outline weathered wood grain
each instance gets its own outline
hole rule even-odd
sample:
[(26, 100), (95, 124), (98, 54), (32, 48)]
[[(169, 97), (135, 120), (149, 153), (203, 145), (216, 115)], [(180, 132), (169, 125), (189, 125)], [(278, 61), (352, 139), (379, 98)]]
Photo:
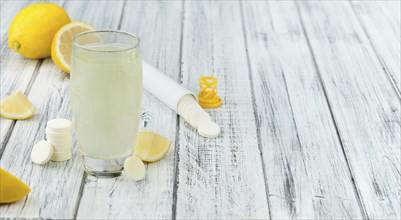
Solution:
[(199, 90), (198, 85), (200, 76), (209, 75), (216, 76), (219, 80), (219, 88), (218, 93), (223, 100), (223, 105), (215, 110), (208, 110), (212, 117), (221, 127), (222, 132), (217, 139), (208, 139), (201, 137), (191, 126), (180, 120), (179, 146), (178, 179), (176, 214), (177, 219), (267, 219), (269, 215), (262, 164), (258, 143), (252, 101), (251, 86), (248, 76), (249, 72), (247, 63), (241, 22), (239, 2), (203, 2), (187, 1), (185, 5), (182, 65), (182, 81), (185, 86), (195, 92)]
[[(50, 119), (61, 117), (64, 118), (71, 118), (69, 99), (69, 76), (61, 71), (52, 63), (51, 59), (45, 59), (37, 72), (37, 76), (29, 92), (28, 97), (37, 107), (37, 112), (31, 119), (23, 121), (17, 121), (9, 140), (5, 148), (1, 161), (1, 166), (12, 173), (25, 182), (32, 188), (32, 192), (23, 200), (13, 204), (1, 206), (1, 218), (42, 218), (71, 219), (75, 216), (77, 200), (81, 197), (80, 193), (83, 177), (83, 170), (74, 149), (74, 155), (73, 159), (67, 162), (50, 162), (43, 166), (39, 166), (32, 163), (30, 159), (31, 146), (38, 141), (44, 138), (45, 123)], [(117, 27), (119, 18), (121, 17), (123, 2), (85, 2), (70, 1), (64, 6), (73, 20), (81, 19), (86, 21), (96, 27)], [(12, 71), (3, 74), (17, 74)]]
[[(400, 1), (394, 1), (322, 1), (275, 2), (271, 1), (244, 1), (242, 11), (239, 2), (204, 2), (186, 1), (184, 9), (181, 2), (173, 1), (158, 2), (132, 1), (67, 1), (65, 7), (73, 20), (83, 20), (98, 28), (122, 29), (140, 35), (144, 58), (176, 80), (181, 81), (194, 92), (198, 91), (198, 80), (201, 75), (216, 75), (219, 79), (219, 94), (224, 100), (223, 107), (209, 111), (222, 127), (222, 135), (216, 139), (205, 139), (180, 119), (177, 144), (161, 162), (147, 165), (147, 176), (144, 182), (135, 183), (125, 177), (109, 180), (85, 177), (74, 148), (74, 159), (63, 163), (50, 163), (44, 166), (33, 165), (29, 158), (32, 145), (43, 138), (45, 124), (50, 118), (71, 116), (68, 95), (69, 77), (57, 69), (49, 59), (42, 61), (28, 60), (10, 51), (7, 45), (6, 31), (15, 13), (33, 1), (0, 0), (0, 67), (1, 99), (16, 88), (24, 91), (37, 107), (39, 112), (30, 120), (16, 122), (0, 118), (0, 166), (10, 171), (34, 188), (27, 198), (14, 204), (0, 206), (0, 218), (102, 219), (107, 218), (142, 219), (169, 218), (188, 219), (193, 218), (240, 219), (273, 218), (345, 218), (400, 219), (401, 194), (401, 129), (400, 100), (390, 82), (400, 91)], [(174, 113), (146, 92), (143, 102), (147, 128), (173, 138), (177, 121)], [(362, 210), (358, 211), (357, 198), (359, 194)], [(349, 164), (351, 175), (347, 169), (345, 161)], [(356, 194), (352, 186), (353, 180), (356, 186)], [(181, 33), (184, 40), (181, 50)], [(341, 158), (341, 146), (345, 154)]]
[[(37, 71), (41, 64), (41, 61), (27, 59), (16, 53), (11, 50), (8, 45), (7, 38), (8, 29), (11, 22), (16, 13), (31, 2), (26, 1), (3, 1), (1, 7), (1, 17), (0, 21), (1, 27), (0, 69), (0, 80), (1, 84), (0, 88), (1, 92), (0, 93), (1, 99), (8, 95), (10, 93), (15, 90), (20, 90), (24, 92), (28, 90), (36, 75)], [(4, 149), (4, 145), (12, 131), (15, 121), (2, 118), (0, 118), (0, 142), (2, 143), (0, 147), (0, 158)]]
[[(172, 218), (173, 202), (173, 189), (175, 177), (175, 148), (173, 143), (168, 154), (159, 162), (147, 164), (145, 180), (138, 182), (126, 177), (121, 177), (117, 179), (97, 179), (93, 177), (88, 177), (83, 192), (77, 218), (90, 219), (168, 219)], [(164, 72), (175, 80), (179, 80), (182, 7), (182, 3), (178, 1), (170, 2), (171, 1), (160, 2), (128, 1), (125, 7), (121, 29), (138, 35), (141, 39), (141, 50), (143, 54), (143, 58)], [(176, 114), (165, 105), (145, 91), (142, 106), (147, 126), (145, 128), (162, 134), (171, 139), (175, 139), (177, 120)]]
[(31, 3), (33, 2), (31, 1), (6, 1), (2, 0), (1, 2), (0, 13), (1, 18), (0, 21), (0, 31), (1, 35), (5, 35), (8, 31), (9, 26), (12, 20), (17, 13), (19, 11), (26, 6)]
[(317, 65), (318, 69), (335, 121), (356, 185), (368, 218), (377, 219), (401, 219), (401, 183), (400, 166), (401, 162), (400, 131), (401, 122), (400, 101), (370, 43), (353, 12), (351, 6), (348, 2), (311, 2), (303, 1), (298, 3), (302, 22)]
[(269, 201), (272, 218), (281, 219), (297, 218), (302, 219), (339, 219), (362, 218), (361, 212), (347, 163), (343, 153), (341, 144), (331, 117), (330, 110), (320, 83), (307, 42), (303, 33), (296, 6), (294, 2), (261, 2), (243, 3), (244, 26), (257, 112), (260, 128), (260, 136), (269, 193)]
[(352, 1), (352, 5), (357, 16), (360, 21), (382, 64), (391, 79), (400, 93), (401, 89), (401, 21), (401, 1)]

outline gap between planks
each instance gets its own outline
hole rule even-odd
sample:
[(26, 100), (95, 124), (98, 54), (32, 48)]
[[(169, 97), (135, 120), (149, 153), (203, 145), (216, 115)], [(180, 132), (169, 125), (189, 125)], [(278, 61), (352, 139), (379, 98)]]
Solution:
[(269, 219), (273, 219), (271, 211), (272, 209), (270, 202), (269, 195), (269, 189), (267, 181), (267, 177), (265, 169), (266, 166), (263, 155), (262, 144), (260, 127), (261, 125), (260, 120), (258, 116), (258, 110), (256, 102), (255, 93), (254, 82), (251, 65), (248, 48), (248, 42), (245, 27), (243, 3), (243, 1), (240, 1), (240, 7), (241, 23), (243, 34), (244, 41), (244, 45), (246, 50), (247, 65), (248, 65), (250, 86), (251, 93), (252, 99), (252, 103), (254, 111), (255, 124), (256, 128), (257, 138), (257, 142), (260, 154), (261, 163), (262, 167), (261, 168), (263, 173), (263, 177), (266, 191), (266, 196), (268, 208), (268, 213)]
[[(176, 125), (175, 143), (174, 156), (174, 174), (173, 193), (172, 214), (172, 219), (176, 219), (177, 201), (177, 197), (178, 179), (179, 169), (178, 165), (179, 161), (179, 152), (180, 144), (179, 139), (180, 135), (180, 126), (181, 120), (180, 115), (177, 114)], [(181, 22), (180, 47), (179, 62), (180, 60), (179, 69), (179, 74), (178, 76), (179, 84), (182, 84), (182, 66), (183, 44), (183, 36), (185, 21), (185, 1), (183, 0), (181, 6)]]
[[(352, 3), (352, 1), (353, 0), (349, 1), (350, 6), (357, 20), (364, 32), (371, 46), (377, 57), (377, 58), (383, 67), (384, 72), (386, 73), (387, 77), (399, 99), (401, 100), (401, 94), (399, 88), (397, 87), (397, 83), (393, 76), (391, 74), (390, 70), (380, 57), (379, 52), (376, 46), (375, 46), (371, 37), (367, 30), (365, 25), (361, 18), (359, 13), (356, 12), (354, 3), (353, 5)], [(401, 50), (401, 46), (400, 44), (400, 48)]]
[(329, 98), (327, 93), (327, 89), (322, 79), (321, 72), (316, 60), (316, 55), (311, 46), (310, 39), (306, 31), (299, 4), (298, 2), (295, 2), (298, 14), (302, 29), (304, 35), (307, 42), (307, 44), (311, 54), (312, 54), (313, 64), (316, 70), (318, 78), (320, 84), (327, 104), (329, 108), (329, 111), (331, 119), (334, 125), (335, 129), (341, 148), (344, 158), (345, 158), (348, 170), (351, 176), (352, 183), (354, 192), (358, 202), (358, 204), (360, 207), (361, 213), (364, 219), (367, 219), (367, 215), (366, 208), (363, 203), (361, 199), (360, 193), (358, 189), (354, 180), (355, 179), (354, 174), (350, 166), (349, 159), (346, 153), (345, 152), (343, 140), (341, 138), (338, 126), (338, 124), (335, 119), (333, 113), (332, 109), (332, 105), (330, 103)]
[[(5, 212), (3, 213), (5, 216), (9, 216), (13, 218), (20, 218), (33, 216), (40, 215), (36, 217), (43, 218), (72, 218), (74, 215), (75, 207), (75, 203), (71, 204), (70, 202), (70, 207), (63, 207), (62, 212), (58, 212), (51, 214), (51, 210), (55, 211), (53, 210), (55, 209), (47, 209), (32, 207), (29, 206), (35, 203), (32, 203), (32, 198), (28, 197), (26, 201), (31, 201), (31, 203), (26, 203), (15, 204), (13, 207), (9, 206), (4, 206)], [(65, 73), (62, 73), (55, 67), (51, 61), (51, 60), (47, 59), (46, 61), (43, 61), (43, 63), (39, 69), (38, 78), (34, 81), (32, 83), (32, 88), (29, 94), (35, 96), (35, 91), (36, 93), (36, 98), (37, 98), (39, 99), (35, 101), (42, 100), (44, 100), (43, 98), (38, 98), (38, 94), (41, 88), (37, 85), (39, 85), (45, 81), (47, 76), (47, 71), (57, 71), (57, 73), (61, 75)], [(74, 172), (76, 172), (77, 182), (81, 180), (84, 176), (84, 172), (80, 169), (78, 169), (74, 171), (70, 169), (69, 168), (70, 174)], [(77, 197), (73, 199), (73, 203), (74, 202), (80, 198), (78, 191), (81, 189), (79, 188), (83, 182), (79, 182), (75, 189), (77, 189), (76, 193)], [(61, 80), (62, 85), (63, 84), (68, 83), (67, 76), (63, 75), (62, 80), (59, 76), (58, 80)], [(23, 127), (20, 123), (18, 123), (13, 132), (11, 137), (15, 137), (15, 135), (14, 134), (16, 129)], [(58, 106), (58, 112), (63, 112), (60, 109), (64, 99), (63, 97), (57, 99), (61, 99), (60, 104), (60, 106)], [(69, 210), (67, 209), (71, 208), (71, 212), (69, 212), (66, 216), (62, 217), (64, 210)], [(51, 162), (49, 166), (51, 166), (60, 168), (64, 166), (62, 164), (52, 165), (52, 163)], [(50, 109), (44, 108), (42, 108), (42, 109), (39, 113), (43, 112), (48, 113)], [(63, 167), (74, 167), (74, 163), (69, 165)], [(51, 172), (51, 169), (43, 169), (43, 171), (48, 172), (46, 171)], [(8, 151), (10, 147), (7, 147), (7, 151), (5, 151), (5, 154), (9, 153)], [(30, 193), (33, 197), (34, 196), (39, 193)], [(70, 15), (74, 14), (76, 17), (80, 16), (75, 13), (71, 13)], [(50, 201), (50, 203), (53, 203), (51, 206), (55, 207), (54, 202)], [(9, 160), (4, 163), (6, 164), (12, 162)], [(50, 91), (52, 86), (47, 86), (47, 87)], [(37, 181), (39, 179), (35, 178), (34, 177), (33, 181)], [(43, 195), (42, 191), (41, 193), (40, 191), (39, 196), (43, 196)], [(51, 69), (47, 70), (46, 68), (50, 67), (51, 65)], [(55, 110), (57, 113), (57, 106), (55, 106)], [(31, 168), (31, 165), (27, 165), (28, 168)], [(51, 96), (48, 101), (47, 102), (51, 101)], [(57, 92), (60, 92), (57, 87)], [(46, 102), (41, 104), (46, 105)], [(48, 200), (50, 199), (51, 200), (53, 198), (47, 198)], [(71, 188), (71, 181), (70, 183), (70, 190)], [(74, 4), (80, 4), (78, 3), (71, 3)], [(85, 18), (90, 19), (88, 16)], [(42, 119), (46, 119), (46, 115), (45, 117)], [(60, 178), (61, 181), (64, 178)], [(119, 7), (117, 10), (120, 11)], [(114, 21), (117, 22), (117, 19)], [(52, 214), (49, 216), (45, 216), (48, 215)], [(64, 112), (68, 114), (70, 113)], [(46, 195), (44, 196), (48, 196), (50, 195)], [(100, 23), (103, 24), (104, 26), (104, 23)], [(55, 86), (57, 85), (52, 84)], [(26, 176), (25, 179), (27, 179)], [(121, 5), (123, 4), (118, 4)], [(28, 85), (29, 81), (27, 84)], [(13, 139), (16, 140), (15, 138)], [(63, 201), (58, 201), (61, 202)], [(19, 213), (17, 212), (20, 211)]]
[[(311, 52), (320, 56), (314, 56), (316, 65), (329, 65), (326, 69), (320, 68), (319, 72), (324, 90), (328, 95), (328, 101), (331, 106), (346, 104), (342, 109), (348, 114), (332, 108), (332, 113), (336, 127), (343, 142), (343, 149), (347, 157), (348, 166), (353, 170), (353, 174), (359, 195), (364, 208), (366, 218), (393, 218), (399, 215), (399, 197), (392, 193), (400, 186), (397, 184), (398, 174), (391, 169), (386, 169), (390, 165), (383, 163), (367, 163), (368, 160), (377, 160), (381, 157), (386, 158), (392, 163), (392, 159), (399, 161), (399, 154), (394, 153), (399, 150), (396, 135), (399, 131), (399, 100), (391, 86), (386, 86), (389, 82), (385, 72), (376, 74), (368, 71), (382, 72), (384, 64), (378, 59), (376, 51), (371, 47), (371, 43), (354, 15), (350, 5), (337, 2), (336, 6), (341, 6), (343, 15), (351, 16), (349, 22), (342, 22), (333, 23), (333, 15), (327, 4), (317, 4), (322, 7), (318, 10), (310, 5), (311, 3), (297, 3), (297, 5), (304, 31), (309, 43)], [(355, 64), (365, 68), (357, 69), (366, 72), (368, 78), (357, 79), (356, 75), (352, 78), (347, 78), (348, 75), (340, 75), (346, 72), (340, 70), (339, 75), (329, 74), (338, 69), (331, 65), (341, 61), (351, 71), (354, 63), (345, 63), (345, 56), (338, 60), (331, 61), (329, 55), (338, 55), (338, 51), (332, 50), (328, 51), (329, 56), (325, 56), (326, 51), (321, 51), (324, 46), (329, 47), (328, 43), (320, 40), (318, 33), (322, 32), (321, 27), (324, 23), (321, 18), (314, 20), (312, 16), (319, 16), (321, 11), (329, 14), (327, 24), (330, 28), (337, 28), (344, 32), (342, 36), (349, 36), (354, 33), (356, 38), (351, 38), (344, 42), (353, 44), (354, 54), (361, 56), (360, 58), (352, 58)], [(342, 93), (339, 98), (333, 95), (336, 84), (329, 80), (339, 80), (338, 76), (342, 76), (349, 80), (350, 85), (354, 84), (349, 91), (354, 102), (348, 102)], [(375, 94), (366, 105), (354, 106), (363, 104), (365, 96), (371, 93)], [(348, 49), (342, 44), (331, 44), (344, 53)], [(357, 130), (351, 130), (348, 124), (352, 122)], [(366, 117), (360, 114), (368, 109), (369, 111)], [(365, 81), (358, 90), (358, 83)], [(375, 148), (380, 146), (384, 144), (383, 150)], [(352, 116), (347, 120), (343, 117), (348, 115)], [(379, 129), (387, 128), (383, 134)], [(329, 37), (330, 33), (324, 33), (325, 37)], [(372, 148), (363, 148), (365, 145), (374, 147)], [(382, 178), (374, 175), (384, 174)], [(354, 44), (360, 40), (363, 44)], [(370, 128), (369, 124), (378, 124)], [(362, 65), (364, 60), (369, 65)], [(380, 112), (374, 110), (380, 107)], [(367, 153), (366, 149), (374, 151)], [(367, 168), (369, 172), (360, 169)], [(347, 86), (340, 81), (340, 85)], [(366, 141), (361, 142), (364, 138)]]
[[(232, 4), (225, 2), (196, 2), (190, 1), (185, 6), (186, 22), (184, 27), (182, 69), (184, 85), (191, 89), (196, 90), (197, 78), (204, 74), (217, 76), (222, 86), (219, 91), (224, 100), (224, 105), (216, 110), (209, 110), (212, 116), (221, 127), (222, 132), (219, 138), (211, 140), (199, 137), (194, 129), (180, 129), (180, 140), (181, 146), (186, 146), (180, 148), (179, 175), (179, 184), (177, 192), (177, 218), (268, 218), (268, 207), (266, 199), (265, 186), (256, 129), (249, 82), (248, 77), (240, 74), (249, 74), (243, 38), (239, 2)], [(181, 122), (180, 126), (187, 128), (187, 124)], [(199, 34), (205, 37), (195, 37)], [(228, 45), (236, 45), (234, 48)]]
[[(2, 141), (2, 145), (0, 149), (0, 159), (1, 159), (5, 150), (6, 145), (7, 145), (11, 135), (18, 120), (13, 120), (9, 126), (9, 128), (5, 131), (6, 133), (3, 140)], [(32, 86), (39, 72), (39, 71), (44, 59), (40, 59), (37, 63), (29, 81), (27, 86), (24, 91), (23, 91), (26, 96), (28, 96)], [(8, 36), (5, 35), (9, 32), (7, 31), (3, 32), (5, 33), (0, 33), (1, 37), (3, 38), (3, 34), (4, 36), (4, 41), (2, 38), (2, 42), (3, 48), (1, 49), (1, 53), (0, 57), (3, 57), (3, 52), (6, 46), (7, 48), (8, 46)], [(56, 3), (61, 3), (61, 7), (64, 7), (66, 3), (65, 0), (62, 0), (58, 1), (56, 0), (51, 2)], [(25, 1), (21, 4), (25, 7), (26, 7), (29, 1)], [(1, 66), (0, 64), (0, 74), (1, 72)], [(1, 0), (2, 4), (5, 1)], [(34, 3), (37, 2), (36, 0), (32, 2)], [(1, 16), (1, 9), (0, 11), (0, 18)], [(9, 50), (11, 50), (10, 47)]]
[[(295, 4), (291, 2), (284, 3), (266, 2), (258, 4), (244, 4), (244, 19), (247, 27), (248, 49), (256, 91), (255, 96), (261, 122), (261, 137), (263, 149), (265, 153), (264, 158), (267, 164), (266, 171), (268, 177), (275, 177), (267, 179), (270, 192), (268, 196), (272, 207), (272, 218), (361, 218), (361, 210), (354, 193), (350, 175), (333, 123), (330, 118), (327, 101), (323, 94), (306, 40), (299, 21)], [(326, 178), (331, 174), (335, 179)]]
[[(6, 132), (6, 134), (4, 137), (1, 149), (0, 150), (0, 159), (1, 159), (5, 150), (6, 146), (7, 145), (13, 130), (14, 130), (15, 124), (19, 121), (17, 120), (13, 120), (9, 128)], [(33, 73), (28, 84), (24, 93), (27, 97), (28, 96), (32, 86), (39, 72), (39, 70), (43, 62), (43, 59), (42, 59), (38, 61), (36, 65)], [(1, 68), (0, 70), (1, 72)]]

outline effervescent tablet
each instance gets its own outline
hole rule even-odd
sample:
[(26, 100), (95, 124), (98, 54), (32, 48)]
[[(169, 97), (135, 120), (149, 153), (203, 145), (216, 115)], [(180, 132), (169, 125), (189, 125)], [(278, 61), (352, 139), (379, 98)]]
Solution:
[(53, 152), (53, 146), (46, 141), (44, 140), (42, 140), (34, 145), (31, 153), (31, 157), (32, 161), (36, 164), (42, 165), (46, 163), (51, 159)]
[(51, 160), (56, 162), (60, 162), (68, 160), (72, 158), (72, 153), (70, 152), (64, 154), (54, 153), (53, 154), (51, 158)]
[(207, 121), (211, 121), (211, 119), (209, 115), (202, 109), (200, 109), (192, 112), (189, 116), (189, 122), (196, 130), (198, 126), (201, 122)]
[(63, 131), (68, 130), (71, 128), (71, 121), (70, 121), (66, 119), (60, 118), (58, 119), (53, 119), (47, 122), (47, 126), (46, 128), (48, 131), (59, 132)]
[(142, 160), (138, 157), (134, 155), (132, 156), (127, 158), (124, 163), (124, 173), (128, 176), (136, 181), (139, 181), (145, 178), (145, 166)]
[(215, 123), (211, 121), (203, 121), (199, 123), (198, 128), (198, 133), (203, 136), (209, 138), (213, 138), (217, 137), (220, 133), (220, 126)]

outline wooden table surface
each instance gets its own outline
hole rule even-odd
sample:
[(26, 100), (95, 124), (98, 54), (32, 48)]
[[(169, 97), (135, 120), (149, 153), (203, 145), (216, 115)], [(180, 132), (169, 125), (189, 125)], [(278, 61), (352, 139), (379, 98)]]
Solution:
[(99, 29), (119, 29), (137, 34), (141, 39), (141, 48), (144, 59), (193, 91), (198, 93), (198, 80), (203, 75), (215, 75), (219, 80), (219, 92), (224, 104), (220, 108), (208, 111), (221, 127), (223, 133), (216, 139), (203, 139), (182, 119), (166, 106), (146, 92), (143, 97), (144, 118), (153, 124), (153, 130), (168, 133), (175, 141), (167, 156), (159, 162), (146, 165), (147, 173), (144, 181), (135, 182), (125, 177), (110, 179), (97, 179), (84, 173), (75, 145), (73, 159), (67, 162), (50, 162), (43, 166), (34, 165), (29, 158), (34, 143), (44, 138), (46, 121), (57, 117), (71, 118), (69, 95), (69, 76), (58, 69), (50, 59), (28, 60), (11, 51), (7, 44), (7, 31), (14, 14), (32, 1), (1, 0), (1, 98), (18, 88), (24, 92), (37, 108), (36, 116), (24, 121), (14, 121), (1, 118), (1, 166), (27, 183), (33, 190), (26, 198), (16, 203), (0, 206), (0, 218), (105, 219), (285, 219), (292, 218), (347, 219), (352, 218), (397, 219), (401, 217), (401, 129), (400, 1), (284, 1), (222, 1), (218, 2), (176, 1), (55, 1), (66, 9), (73, 20), (82, 20)]

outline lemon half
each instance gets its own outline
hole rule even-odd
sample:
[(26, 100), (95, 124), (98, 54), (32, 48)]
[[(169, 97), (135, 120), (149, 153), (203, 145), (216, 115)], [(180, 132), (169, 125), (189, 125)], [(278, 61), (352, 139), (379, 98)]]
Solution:
[(76, 22), (72, 22), (64, 26), (58, 30), (53, 39), (51, 50), (51, 56), (54, 63), (62, 70), (70, 74), (71, 57), (72, 49), (73, 37), (78, 34), (87, 31), (94, 30), (92, 26), (83, 22), (78, 21)]
[(136, 145), (134, 149), (134, 154), (140, 158), (142, 160), (148, 162), (155, 162), (163, 158), (168, 152), (170, 148), (172, 141), (159, 134), (151, 132), (152, 131), (140, 131), (138, 133)]
[(21, 91), (14, 91), (16, 92), (12, 92), (9, 96), (7, 96), (1, 101), (0, 106), (0, 115), (3, 117), (10, 119), (21, 120), (26, 119), (30, 117), (35, 113), (36, 109), (35, 107), (27, 98)]

